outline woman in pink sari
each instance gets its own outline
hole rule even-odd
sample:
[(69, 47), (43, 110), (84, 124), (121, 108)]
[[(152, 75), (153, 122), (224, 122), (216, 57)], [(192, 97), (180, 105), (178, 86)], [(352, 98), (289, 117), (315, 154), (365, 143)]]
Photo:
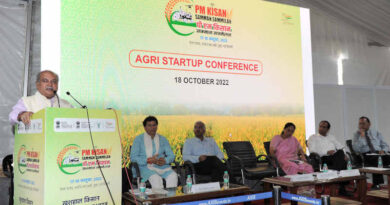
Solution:
[[(290, 122), (285, 125), (284, 129), (281, 134), (274, 136), (271, 142), (270, 147), (270, 152), (271, 156), (276, 158), (278, 161), (280, 166), (284, 172), (288, 175), (293, 175), (299, 173), (312, 173), (313, 169), (311, 165), (307, 163), (306, 157), (304, 152), (301, 146), (296, 138), (292, 136), (294, 132), (296, 127), (293, 123)], [(298, 158), (298, 154), (300, 155)]]

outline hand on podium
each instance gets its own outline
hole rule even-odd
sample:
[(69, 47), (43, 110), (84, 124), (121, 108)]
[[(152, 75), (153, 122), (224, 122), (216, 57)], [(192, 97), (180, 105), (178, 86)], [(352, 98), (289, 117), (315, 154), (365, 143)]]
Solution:
[(30, 124), (31, 120), (31, 117), (33, 113), (34, 112), (30, 112), (24, 111), (20, 113), (19, 114), (17, 118), (19, 122), (20, 121), (21, 121), (26, 125)]

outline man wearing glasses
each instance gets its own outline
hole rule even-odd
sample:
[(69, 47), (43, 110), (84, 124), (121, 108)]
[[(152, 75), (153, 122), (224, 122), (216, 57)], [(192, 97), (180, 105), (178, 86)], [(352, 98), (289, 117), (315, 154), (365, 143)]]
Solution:
[[(390, 163), (390, 156), (386, 153), (389, 151), (389, 147), (381, 133), (374, 129), (370, 127), (371, 125), (370, 121), (368, 117), (363, 116), (359, 118), (358, 131), (355, 132), (352, 140), (353, 144), (353, 150), (364, 155), (364, 161), (366, 165), (374, 167), (378, 166), (378, 161), (380, 155), (383, 161), (383, 166), (388, 166)], [(377, 174), (373, 174), (373, 185), (370, 190), (380, 189), (379, 185), (384, 182), (382, 175)]]
[(46, 70), (41, 72), (37, 75), (36, 82), (36, 87), (38, 91), (32, 96), (22, 97), (12, 109), (11, 113), (9, 115), (9, 120), (12, 125), (20, 121), (27, 125), (30, 121), (31, 115), (36, 112), (47, 107), (53, 107), (72, 108), (72, 105), (67, 101), (55, 96), (58, 89), (58, 75), (51, 71)]

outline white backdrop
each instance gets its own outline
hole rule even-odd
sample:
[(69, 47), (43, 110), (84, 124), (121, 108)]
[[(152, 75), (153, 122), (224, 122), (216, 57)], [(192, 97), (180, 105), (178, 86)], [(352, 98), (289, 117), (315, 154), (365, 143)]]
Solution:
[[(0, 161), (7, 155), (13, 153), (13, 145), (14, 139), (8, 119), (8, 115), (12, 107), (16, 103), (19, 98), (23, 96), (25, 56), (26, 46), (27, 9), (26, 2), (22, 0), (0, 0), (0, 74)], [(31, 36), (31, 50), (28, 62), (30, 71), (27, 94), (35, 93), (35, 76), (40, 70), (40, 11), (40, 1), (33, 1), (32, 21), (33, 21)]]
[[(387, 126), (390, 114), (388, 101), (390, 94), (390, 50), (386, 47), (382, 47), (368, 46), (369, 37), (357, 29), (349, 25), (330, 17), (317, 13), (312, 12), (313, 66), (313, 71), (315, 103), (316, 129), (318, 129), (318, 122), (325, 119), (329, 121), (332, 125), (331, 133), (339, 137), (340, 142), (345, 143), (345, 140), (352, 138), (353, 134), (357, 129), (358, 118), (364, 115), (370, 118), (372, 123), (373, 128), (377, 128), (384, 136), (386, 141), (390, 144), (390, 130)], [(337, 59), (341, 54), (347, 58), (343, 61), (343, 85), (338, 85), (339, 76), (338, 75)]]
[(317, 84), (314, 86), (316, 107), (316, 129), (318, 129), (318, 122), (325, 119), (332, 123), (331, 133), (338, 137), (339, 141), (345, 144), (345, 140), (352, 139), (353, 133), (357, 131), (359, 117), (363, 116), (367, 116), (370, 120), (373, 128), (378, 129), (383, 135), (387, 143), (390, 145), (390, 128), (388, 122), (390, 114), (390, 107), (388, 102), (390, 102), (390, 87), (360, 86), (349, 86), (327, 85), (321, 85)]
[[(386, 10), (390, 5), (388, 1), (379, 0), (367, 1), (358, 0), (353, 2), (344, 0), (339, 1), (323, 0), (267, 0), (269, 1), (289, 4), (302, 7), (310, 8), (311, 14), (311, 22), (314, 90), (316, 129), (318, 129), (318, 123), (322, 120), (328, 120), (332, 125), (330, 132), (335, 135), (341, 143), (345, 144), (345, 140), (351, 139), (358, 126), (358, 118), (363, 115), (369, 117), (373, 128), (377, 128), (383, 135), (386, 141), (390, 144), (390, 126), (388, 126), (390, 117), (390, 68), (390, 47), (368, 46), (368, 42), (375, 41), (388, 45), (388, 34), (380, 28), (389, 26), (381, 21), (390, 15), (390, 10)], [(342, 62), (343, 66), (342, 85), (337, 84), (339, 79), (337, 61), (340, 55), (347, 57)], [(361, 16), (351, 20), (346, 16), (351, 12)], [(344, 4), (354, 4), (353, 8), (343, 7)], [(362, 26), (361, 18), (366, 18), (363, 26)], [(364, 14), (358, 12), (365, 8)], [(341, 10), (348, 10), (343, 15)], [(344, 16), (345, 18), (338, 18)]]
[(24, 52), (25, 48), (26, 20), (26, 9), (24, 5), (19, 5), (17, 1), (8, 1), (0, 0), (0, 51), (0, 108), (0, 159), (13, 152), (13, 136), (11, 132), (11, 127), (8, 121), (8, 116), (10, 109), (23, 94)]

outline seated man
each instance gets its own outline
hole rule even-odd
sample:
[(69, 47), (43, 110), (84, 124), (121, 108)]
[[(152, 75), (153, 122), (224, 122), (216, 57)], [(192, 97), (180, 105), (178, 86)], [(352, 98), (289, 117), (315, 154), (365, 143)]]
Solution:
[[(354, 135), (353, 140), (353, 148), (355, 151), (363, 154), (365, 159), (365, 165), (377, 167), (378, 165), (378, 156), (369, 156), (365, 154), (369, 153), (377, 153), (382, 155), (389, 151), (389, 147), (383, 138), (382, 134), (376, 130), (370, 128), (370, 121), (368, 117), (363, 116), (359, 118), (359, 129)], [(383, 183), (383, 179), (382, 175), (373, 174), (373, 189), (379, 189), (379, 184)], [(383, 160), (383, 165), (389, 165), (390, 160), (388, 155), (382, 156)]]
[(183, 161), (191, 161), (194, 165), (196, 173), (204, 175), (209, 175), (212, 177), (212, 181), (222, 181), (223, 175), (226, 169), (225, 165), (221, 161), (224, 156), (213, 138), (205, 137), (204, 135), (206, 130), (204, 122), (199, 121), (194, 124), (194, 130), (195, 138), (187, 139), (184, 145), (183, 152)]
[(347, 163), (348, 158), (346, 156), (344, 152), (343, 147), (336, 139), (333, 135), (328, 135), (328, 132), (331, 126), (328, 121), (321, 121), (319, 125), (319, 133), (311, 136), (308, 141), (308, 146), (311, 153), (314, 152), (320, 155), (322, 162), (327, 164), (330, 169), (341, 170), (346, 169)]
[[(140, 170), (142, 179), (148, 180), (153, 188), (160, 189), (164, 188), (162, 177), (166, 180), (166, 188), (176, 187), (178, 182), (178, 178), (177, 174), (173, 171), (170, 165), (174, 160), (175, 156), (172, 151), (169, 143), (167, 139), (157, 133), (158, 124), (158, 120), (153, 116), (148, 116), (142, 123), (146, 132), (136, 137), (131, 148), (130, 158), (132, 162), (138, 163)], [(132, 171), (135, 173), (135, 170)]]
[[(319, 123), (319, 127), (318, 134), (311, 135), (308, 141), (308, 146), (311, 153), (315, 152), (320, 155), (322, 162), (327, 164), (329, 168), (340, 171), (341, 170), (346, 169), (347, 165), (347, 161), (348, 159), (345, 154), (343, 147), (336, 139), (333, 135), (328, 135), (329, 130), (331, 126), (329, 122), (324, 120)], [(345, 189), (345, 185), (350, 182), (347, 182), (340, 184), (339, 193), (341, 195), (345, 195), (349, 196), (350, 195)]]

